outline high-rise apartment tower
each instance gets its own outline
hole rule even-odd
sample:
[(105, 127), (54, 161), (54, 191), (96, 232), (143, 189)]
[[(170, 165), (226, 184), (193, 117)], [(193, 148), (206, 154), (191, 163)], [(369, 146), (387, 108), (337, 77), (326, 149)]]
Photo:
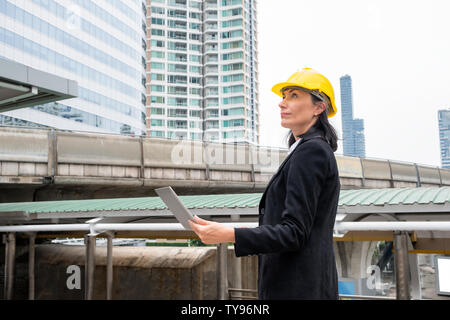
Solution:
[(258, 80), (257, 39), (256, 36), (256, 0), (207, 0), (203, 1), (183, 0), (147, 0), (147, 59), (147, 128), (149, 136), (170, 138), (225, 142), (259, 143)]

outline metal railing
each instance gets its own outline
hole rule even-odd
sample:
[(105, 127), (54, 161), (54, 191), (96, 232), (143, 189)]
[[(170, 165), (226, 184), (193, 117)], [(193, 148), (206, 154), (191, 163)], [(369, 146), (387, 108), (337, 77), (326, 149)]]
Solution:
[[(257, 290), (253, 289), (247, 289), (229, 288), (228, 291), (230, 300), (238, 299), (247, 300), (258, 300)], [(340, 294), (339, 297), (340, 300), (348, 299), (355, 300), (396, 300), (396, 297), (386, 296), (374, 296), (360, 295), (356, 295)], [(251, 295), (241, 295), (246, 293)]]
[[(231, 300), (235, 299), (252, 300), (256, 300), (258, 299), (257, 294), (257, 290), (255, 289), (243, 289), (233, 288), (229, 288), (228, 291), (229, 299)], [(247, 296), (243, 295), (237, 294), (234, 293), (240, 293), (245, 294), (245, 293), (250, 294), (252, 294)]]
[(340, 300), (346, 299), (359, 300), (396, 300), (396, 297), (384, 296), (374, 296), (358, 295), (354, 295), (340, 294), (339, 296)]

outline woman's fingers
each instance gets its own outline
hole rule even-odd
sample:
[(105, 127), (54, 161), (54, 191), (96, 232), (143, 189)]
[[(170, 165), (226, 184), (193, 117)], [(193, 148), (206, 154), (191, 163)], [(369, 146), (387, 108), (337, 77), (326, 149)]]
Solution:
[(224, 242), (234, 241), (234, 236), (232, 237), (230, 236), (228, 228), (219, 223), (214, 222), (210, 221), (204, 220), (196, 216), (195, 215), (196, 222), (190, 220), (189, 223), (192, 229), (197, 235), (203, 243), (208, 244), (214, 244)]
[(196, 215), (193, 217), (195, 218), (197, 223), (202, 225), (206, 225), (211, 224), (211, 222), (206, 220), (202, 219)]
[(198, 234), (200, 230), (199, 229), (199, 225), (196, 223), (190, 220), (189, 221), (188, 220), (189, 224), (194, 232)]

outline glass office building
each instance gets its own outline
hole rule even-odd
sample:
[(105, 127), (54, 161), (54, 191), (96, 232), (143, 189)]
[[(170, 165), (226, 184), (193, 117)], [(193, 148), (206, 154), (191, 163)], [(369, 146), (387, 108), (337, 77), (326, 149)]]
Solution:
[(438, 110), (438, 114), (439, 136), (440, 144), (441, 166), (444, 168), (450, 168), (450, 113), (450, 109), (445, 110)]
[(365, 147), (364, 124), (364, 119), (354, 119), (353, 116), (352, 78), (348, 75), (340, 77), (340, 91), (341, 95), (342, 117), (343, 139), (343, 151), (344, 155), (353, 156), (365, 157)]
[(141, 135), (146, 133), (145, 122), (145, 52), (146, 8), (143, 0), (109, 0), (99, 1), (77, 0), (0, 0), (0, 58), (12, 60), (36, 69), (77, 81), (78, 85), (78, 98), (64, 100), (7, 112), (0, 114), (0, 125), (23, 125), (52, 127), (67, 130)]
[(258, 71), (256, 25), (256, 0), (147, 0), (147, 28), (148, 44), (147, 57), (148, 61), (147, 72), (147, 123), (148, 135), (158, 137), (226, 142), (259, 143), (258, 82)]

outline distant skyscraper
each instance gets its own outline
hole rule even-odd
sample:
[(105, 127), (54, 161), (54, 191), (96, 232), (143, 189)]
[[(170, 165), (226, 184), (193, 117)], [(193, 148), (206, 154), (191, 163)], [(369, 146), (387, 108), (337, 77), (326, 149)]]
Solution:
[(341, 101), (342, 111), (343, 142), (344, 155), (365, 157), (365, 147), (364, 124), (364, 119), (353, 119), (353, 114), (352, 82), (350, 75), (346, 75), (340, 78)]
[(439, 135), (440, 143), (441, 165), (445, 168), (450, 168), (450, 142), (449, 144), (450, 138), (450, 109), (445, 110), (439, 110), (438, 113)]
[(17, 62), (33, 68), (76, 81), (78, 85), (78, 97), (61, 101), (7, 112), (0, 114), (0, 125), (13, 125), (44, 126), (67, 130), (86, 131), (125, 134), (145, 134), (145, 3), (141, 0), (124, 1), (34, 0), (0, 0), (0, 58)]

